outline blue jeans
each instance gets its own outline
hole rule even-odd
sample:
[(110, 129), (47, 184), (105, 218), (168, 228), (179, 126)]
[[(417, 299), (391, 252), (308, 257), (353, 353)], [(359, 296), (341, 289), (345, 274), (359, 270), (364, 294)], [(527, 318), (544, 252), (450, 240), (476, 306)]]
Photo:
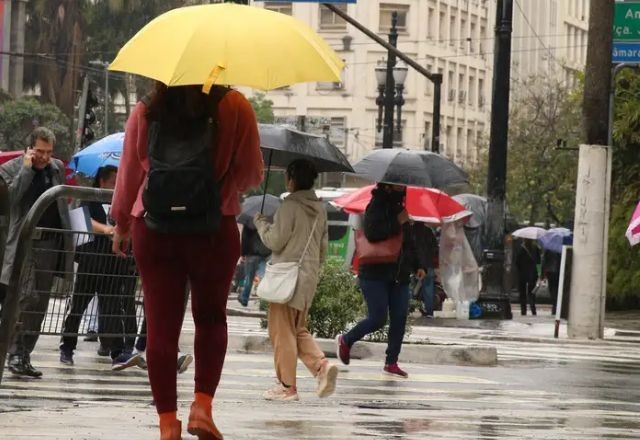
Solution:
[(422, 282), (421, 293), (422, 300), (424, 305), (424, 310), (428, 316), (433, 316), (434, 312), (434, 288), (435, 276), (433, 268), (428, 268), (426, 275)]
[(360, 284), (368, 309), (368, 316), (343, 336), (344, 342), (350, 347), (365, 336), (384, 327), (389, 315), (390, 319), (388, 342), (386, 354), (386, 365), (397, 363), (404, 335), (408, 311), (410, 293), (408, 284), (399, 284), (394, 281), (360, 279)]
[(257, 274), (264, 274), (265, 260), (263, 257), (257, 256), (246, 256), (244, 265), (245, 277), (244, 286), (240, 298), (240, 302), (243, 304), (247, 304), (252, 290), (254, 279)]

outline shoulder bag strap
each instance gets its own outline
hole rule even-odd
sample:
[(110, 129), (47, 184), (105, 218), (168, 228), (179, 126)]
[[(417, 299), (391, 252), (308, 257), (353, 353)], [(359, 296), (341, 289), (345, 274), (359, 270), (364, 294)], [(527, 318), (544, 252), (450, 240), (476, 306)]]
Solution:
[(310, 235), (302, 254), (298, 263), (300, 265), (301, 265), (304, 258), (305, 257), (309, 247), (314, 235), (320, 216), (320, 214), (318, 214), (313, 225)]

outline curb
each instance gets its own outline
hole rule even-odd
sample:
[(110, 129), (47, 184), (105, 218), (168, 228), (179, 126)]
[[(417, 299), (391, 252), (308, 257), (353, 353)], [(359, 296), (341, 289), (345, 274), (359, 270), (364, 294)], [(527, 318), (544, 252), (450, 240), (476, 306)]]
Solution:
[[(401, 356), (402, 362), (441, 365), (470, 366), (496, 366), (498, 361), (496, 348), (487, 346), (423, 344), (403, 344)], [(230, 334), (228, 341), (228, 350), (242, 353), (261, 354), (273, 352), (272, 345), (267, 335), (236, 335)], [(382, 360), (385, 356), (386, 344), (369, 342), (358, 342), (353, 346), (351, 354), (352, 359), (366, 359), (373, 358)], [(324, 339), (315, 339), (320, 348), (329, 357), (336, 358), (336, 348), (334, 340)]]

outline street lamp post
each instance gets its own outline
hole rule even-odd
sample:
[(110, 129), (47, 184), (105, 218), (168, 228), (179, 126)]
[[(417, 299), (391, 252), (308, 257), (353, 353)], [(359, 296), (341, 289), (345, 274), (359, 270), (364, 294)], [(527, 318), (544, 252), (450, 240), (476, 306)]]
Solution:
[[(383, 148), (393, 148), (394, 130), (394, 126), (399, 134), (402, 130), (402, 107), (405, 103), (403, 96), (404, 85), (408, 72), (408, 67), (404, 64), (398, 64), (394, 53), (390, 50), (388, 56), (386, 63), (380, 61), (375, 69), (376, 80), (378, 85), (378, 96), (376, 100), (378, 107), (377, 132), (383, 131)], [(393, 12), (391, 27), (389, 35), (389, 44), (395, 48), (397, 44), (398, 35), (397, 26), (398, 17), (397, 12)], [(397, 108), (397, 121), (394, 121), (394, 113)]]

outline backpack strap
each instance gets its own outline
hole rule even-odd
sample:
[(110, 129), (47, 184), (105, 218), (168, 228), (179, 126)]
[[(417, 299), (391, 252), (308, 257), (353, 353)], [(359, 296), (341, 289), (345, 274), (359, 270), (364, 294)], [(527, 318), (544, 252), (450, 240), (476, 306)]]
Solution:
[[(228, 92), (232, 90), (230, 87), (222, 86), (213, 86), (208, 94), (213, 98), (210, 102), (211, 109), (210, 110), (210, 116), (212, 120), (215, 125), (215, 131), (217, 137), (219, 133), (218, 128), (218, 116), (219, 106), (221, 102)], [(220, 184), (224, 181), (231, 170), (235, 162), (236, 152), (234, 149), (230, 162), (227, 169), (218, 181)], [(216, 149), (219, 146), (217, 138), (216, 141)]]

